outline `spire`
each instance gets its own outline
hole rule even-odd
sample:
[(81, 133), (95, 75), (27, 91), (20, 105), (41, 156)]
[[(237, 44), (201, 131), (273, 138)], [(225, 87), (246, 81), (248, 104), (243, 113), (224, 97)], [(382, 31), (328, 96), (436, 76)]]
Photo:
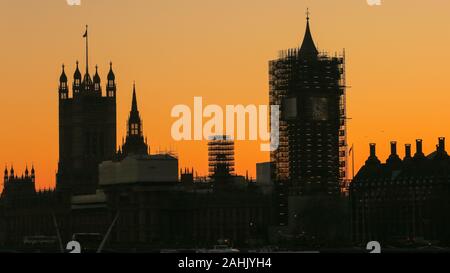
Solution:
[(110, 62), (110, 69), (107, 78), (106, 93), (108, 98), (109, 97), (113, 98), (116, 96), (116, 92), (115, 77), (112, 66), (112, 62)]
[(110, 70), (108, 74), (108, 80), (115, 80), (115, 75), (112, 68), (112, 62), (110, 62)]
[(81, 80), (81, 74), (79, 68), (79, 63), (77, 59), (76, 64), (76, 69), (74, 75), (74, 79), (78, 79)]
[(302, 44), (300, 48), (300, 55), (303, 57), (314, 57), (318, 55), (318, 51), (315, 45), (311, 34), (309, 22), (309, 17), (310, 13), (308, 8), (306, 14), (307, 15), (306, 19), (307, 19), (306, 29), (304, 37)]
[(94, 83), (100, 83), (100, 77), (98, 73), (98, 65), (95, 66), (96, 70), (95, 74), (93, 78)]
[(131, 112), (138, 112), (137, 101), (136, 94), (135, 81), (133, 84), (133, 88), (132, 103)]
[(35, 171), (34, 164), (32, 164), (31, 173), (31, 177), (30, 177), (33, 183), (35, 182), (35, 174), (36, 176)]
[(141, 125), (141, 121), (139, 113), (137, 104), (136, 87), (135, 83), (133, 83), (132, 105), (131, 108), (128, 122), (129, 130), (129, 135), (137, 135), (142, 136)]
[(65, 66), (66, 65), (62, 64), (62, 72), (59, 81), (59, 96), (60, 100), (63, 100), (68, 98), (68, 89), (67, 80), (67, 76), (65, 72)]
[(60, 83), (65, 82), (67, 82), (67, 77), (65, 73), (65, 66), (66, 65), (62, 64), (62, 72), (60, 78)]
[(94, 77), (93, 76), (94, 91), (102, 93), (101, 92), (101, 84), (100, 86), (101, 81), (100, 77), (98, 73), (98, 65), (96, 65), (95, 68), (96, 69)]
[(122, 148), (122, 152), (125, 156), (131, 154), (148, 155), (148, 146), (144, 139), (142, 132), (142, 121), (140, 117), (137, 104), (136, 86), (134, 82), (133, 87), (132, 104), (127, 126), (127, 135), (126, 140)]

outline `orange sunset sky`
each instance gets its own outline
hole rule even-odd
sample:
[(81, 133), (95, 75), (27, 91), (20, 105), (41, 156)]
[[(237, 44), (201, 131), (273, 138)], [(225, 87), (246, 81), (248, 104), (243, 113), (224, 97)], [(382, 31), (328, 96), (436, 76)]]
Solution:
[[(202, 96), (205, 104), (268, 104), (268, 61), (277, 57), (278, 50), (299, 46), (304, 35), (306, 6), (311, 10), (311, 31), (320, 50), (332, 53), (347, 49), (348, 112), (352, 119), (349, 124), (349, 143), (355, 144), (357, 169), (368, 156), (368, 142), (377, 142), (379, 158), (384, 162), (389, 152), (389, 140), (397, 140), (401, 146), (423, 137), (426, 153), (432, 152), (440, 135), (450, 138), (450, 87), (449, 83), (450, 49), (450, 1), (434, 0), (383, 0), (382, 6), (372, 7), (362, 0), (82, 0), (82, 6), (69, 7), (65, 0), (0, 0), (0, 81), (0, 164), (14, 164), (16, 172), (23, 173), (26, 164), (36, 166), (38, 188), (54, 187), (58, 156), (58, 104), (57, 89), (62, 63), (66, 63), (66, 72), (71, 80), (77, 59), (84, 65), (84, 25), (89, 24), (90, 57), (91, 73), (97, 63), (104, 86), (109, 61), (113, 61), (118, 87), (118, 141), (125, 135), (125, 125), (131, 102), (132, 82), (136, 80), (139, 107), (152, 152), (169, 149), (178, 152), (181, 167), (193, 167), (203, 176), (207, 170), (207, 148), (204, 142), (186, 141), (177, 143), (171, 139), (170, 128), (175, 119), (170, 117), (171, 108), (177, 104), (193, 105), (193, 96)], [(259, 142), (237, 142), (236, 147), (237, 173), (255, 175), (255, 163), (269, 160), (268, 154), (259, 152)]]

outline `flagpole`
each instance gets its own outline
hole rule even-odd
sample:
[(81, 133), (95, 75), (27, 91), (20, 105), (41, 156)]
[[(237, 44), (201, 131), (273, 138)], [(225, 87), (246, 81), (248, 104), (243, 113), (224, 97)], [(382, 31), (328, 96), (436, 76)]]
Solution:
[(86, 25), (86, 31), (85, 35), (86, 41), (86, 74), (88, 74), (88, 25)]

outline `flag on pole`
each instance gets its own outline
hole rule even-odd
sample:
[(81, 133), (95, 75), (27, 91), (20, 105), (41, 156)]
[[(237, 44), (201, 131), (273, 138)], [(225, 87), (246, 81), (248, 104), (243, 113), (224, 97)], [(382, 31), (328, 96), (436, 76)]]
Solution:
[(86, 25), (86, 30), (83, 36), (83, 38), (86, 38), (88, 35), (88, 25)]

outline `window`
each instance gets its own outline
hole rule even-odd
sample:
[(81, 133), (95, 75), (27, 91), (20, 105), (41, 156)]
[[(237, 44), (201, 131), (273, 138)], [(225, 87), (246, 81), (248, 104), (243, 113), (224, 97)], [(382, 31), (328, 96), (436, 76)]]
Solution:
[(132, 123), (131, 126), (131, 135), (139, 135), (139, 125), (136, 123)]

